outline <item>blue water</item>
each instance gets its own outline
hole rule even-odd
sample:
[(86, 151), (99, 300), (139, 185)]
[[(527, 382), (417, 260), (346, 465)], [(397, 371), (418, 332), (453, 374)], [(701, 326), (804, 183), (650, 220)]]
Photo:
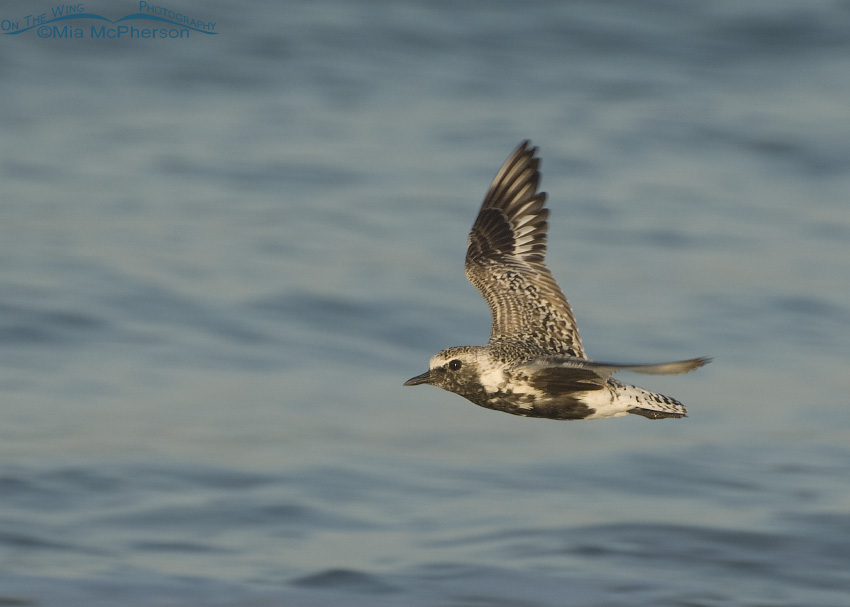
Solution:
[[(166, 7), (216, 24), (216, 34), (173, 40), (39, 38), (35, 29), (0, 41), (0, 605), (180, 606), (663, 606), (842, 607), (850, 604), (850, 396), (850, 3), (801, 1), (634, 1), (436, 3), (314, 1), (170, 4)], [(688, 376), (630, 378), (687, 403), (690, 418), (655, 422), (633, 417), (598, 422), (530, 420), (488, 411), (436, 388), (402, 388), (441, 347), (487, 341), (490, 314), (462, 273), (465, 238), (489, 181), (506, 156), (525, 137), (540, 146), (551, 214), (549, 265), (572, 303), (590, 357), (648, 362), (709, 355), (715, 362)], [(19, 20), (55, 5), (21, 0), (0, 4), (0, 20)], [(138, 2), (85, 2), (84, 9), (114, 20), (138, 11)]]

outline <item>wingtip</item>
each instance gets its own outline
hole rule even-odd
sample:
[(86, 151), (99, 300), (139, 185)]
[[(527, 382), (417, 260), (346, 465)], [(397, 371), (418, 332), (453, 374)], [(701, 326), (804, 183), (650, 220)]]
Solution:
[(533, 144), (530, 139), (523, 139), (520, 143), (512, 152), (509, 158), (514, 158), (522, 156), (526, 156), (531, 159), (537, 158), (538, 147)]
[(625, 369), (648, 374), (679, 374), (688, 373), (711, 362), (712, 358), (708, 357), (699, 357), (696, 358), (665, 363), (645, 365), (640, 365), (630, 368), (626, 367)]
[(712, 357), (700, 357), (696, 358), (668, 363), (658, 366), (666, 368), (661, 373), (669, 374), (688, 373), (707, 364), (712, 361)]

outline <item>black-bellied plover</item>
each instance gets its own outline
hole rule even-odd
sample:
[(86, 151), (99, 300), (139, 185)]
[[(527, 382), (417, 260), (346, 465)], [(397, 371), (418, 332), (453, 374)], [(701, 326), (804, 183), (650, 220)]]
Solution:
[(493, 318), (489, 342), (484, 346), (462, 346), (445, 349), (430, 358), (430, 370), (407, 381), (403, 385), (431, 384), (455, 393), (483, 407), (522, 416), (556, 419), (597, 419), (622, 416), (631, 413), (654, 419), (686, 416), (686, 409), (679, 401), (614, 379), (613, 374), (620, 370), (651, 374), (676, 374), (690, 371), (710, 362), (709, 357), (657, 364), (617, 364), (596, 362), (586, 359), (570, 306), (545, 264), (548, 210), (544, 206), (547, 194), (538, 191), (539, 178), (537, 150), (526, 140), (511, 154), (492, 182), (469, 235), (465, 266), (466, 276), (488, 302)]

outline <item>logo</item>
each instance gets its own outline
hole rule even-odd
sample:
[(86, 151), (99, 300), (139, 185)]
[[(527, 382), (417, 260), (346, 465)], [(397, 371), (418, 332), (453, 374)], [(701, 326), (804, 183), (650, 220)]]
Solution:
[(116, 19), (112, 19), (93, 12), (87, 12), (84, 3), (61, 4), (43, 12), (29, 14), (18, 18), (0, 20), (0, 32), (4, 35), (34, 35), (43, 39), (187, 39), (194, 35), (217, 35), (216, 22), (210, 21), (141, 0), (137, 12)]

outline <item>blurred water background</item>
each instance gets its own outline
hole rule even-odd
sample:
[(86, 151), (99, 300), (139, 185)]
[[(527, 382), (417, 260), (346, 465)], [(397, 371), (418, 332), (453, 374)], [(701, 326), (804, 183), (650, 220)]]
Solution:
[[(0, 7), (0, 183), (0, 605), (87, 606), (409, 605), (414, 606), (847, 606), (850, 593), (850, 2), (805, 0), (453, 2), (322, 1), (169, 3), (156, 5), (215, 25), (216, 36), (192, 30), (184, 39), (91, 39), (92, 19), (62, 22), (84, 29), (85, 39), (41, 38), (37, 28), (10, 35), (10, 24), (59, 5), (13, 0)], [(549, 265), (572, 303), (590, 357), (651, 362), (710, 354), (715, 363), (686, 377), (622, 377), (682, 399), (691, 417), (654, 422), (634, 416), (601, 422), (530, 420), (485, 410), (433, 387), (401, 388), (442, 347), (486, 342), (490, 319), (486, 306), (462, 275), (466, 236), (489, 181), (512, 149), (525, 137), (541, 147), (543, 187), (551, 196)], [(138, 12), (139, 2), (84, 2), (84, 10), (113, 20)]]

